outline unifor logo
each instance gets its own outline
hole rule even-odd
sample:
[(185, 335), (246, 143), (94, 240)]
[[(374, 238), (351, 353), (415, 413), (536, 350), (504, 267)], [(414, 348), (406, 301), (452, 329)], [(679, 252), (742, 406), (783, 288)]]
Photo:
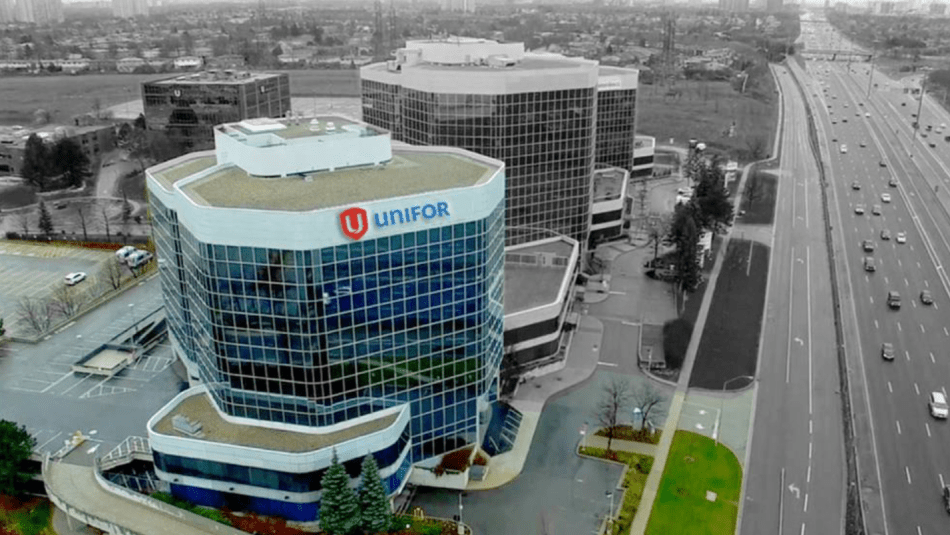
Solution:
[(348, 237), (354, 240), (358, 240), (364, 236), (368, 229), (369, 219), (366, 210), (358, 207), (352, 207), (340, 213), (340, 221), (342, 232)]

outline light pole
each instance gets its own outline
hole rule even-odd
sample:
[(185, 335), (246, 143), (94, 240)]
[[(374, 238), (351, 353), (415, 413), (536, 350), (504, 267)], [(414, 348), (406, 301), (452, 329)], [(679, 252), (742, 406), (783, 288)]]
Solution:
[(918, 107), (914, 123), (914, 134), (913, 138), (916, 140), (918, 131), (920, 127), (921, 123), (921, 119), (922, 105), (925, 95), (926, 87), (925, 80), (922, 76), (921, 81), (920, 95), (919, 98)]
[(459, 535), (464, 535), (465, 531), (462, 518), (463, 508), (462, 498), (464, 494), (463, 492), (460, 492), (458, 496), (459, 517), (459, 521), (457, 531)]
[(874, 65), (873, 60), (874, 56), (872, 54), (870, 62), (871, 63), (868, 83), (867, 90), (867, 97), (869, 100), (870, 96), (874, 69)]
[(137, 333), (137, 320), (135, 314), (135, 303), (131, 303), (127, 306), (129, 306), (130, 312), (132, 316), (134, 323), (135, 330), (133, 334), (133, 338)]
[(748, 375), (740, 375), (727, 380), (723, 384), (723, 388), (722, 397), (720, 401), (720, 408), (718, 416), (717, 414), (718, 423), (716, 427), (717, 432), (715, 440), (717, 447), (719, 443), (718, 439), (722, 433), (721, 425), (722, 427), (722, 415), (724, 408), (724, 401), (727, 385), (733, 381), (741, 379), (747, 379), (754, 382), (755, 377)]
[(610, 501), (609, 514), (607, 524), (608, 533), (612, 534), (613, 512), (613, 492), (609, 491), (604, 492), (606, 496)]

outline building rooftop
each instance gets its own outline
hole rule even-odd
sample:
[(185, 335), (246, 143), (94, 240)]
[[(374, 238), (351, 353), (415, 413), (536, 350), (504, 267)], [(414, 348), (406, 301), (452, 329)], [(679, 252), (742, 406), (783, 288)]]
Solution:
[(217, 160), (215, 155), (200, 155), (194, 154), (188, 155), (193, 157), (184, 159), (175, 165), (167, 167), (160, 171), (153, 173), (154, 177), (159, 180), (166, 189), (170, 190), (174, 185), (178, 181), (200, 172), (217, 164)]
[(592, 201), (597, 202), (618, 199), (621, 195), (626, 174), (621, 168), (608, 168), (606, 169), (600, 169), (595, 171), (593, 177), (594, 184)]
[(348, 133), (364, 136), (380, 135), (380, 131), (371, 126), (351, 121), (340, 116), (327, 116), (296, 120), (289, 119), (255, 118), (218, 126), (218, 129), (227, 134), (238, 133), (238, 137), (252, 137), (273, 134), (285, 141)]
[[(392, 425), (398, 418), (398, 413), (392, 414), (335, 432), (318, 434), (281, 430), (264, 427), (232, 423), (224, 420), (212, 404), (208, 394), (201, 393), (185, 398), (154, 424), (153, 430), (164, 435), (191, 438), (198, 440), (295, 453), (307, 452), (329, 447), (350, 440), (382, 430)], [(200, 423), (203, 434), (200, 438), (183, 433), (175, 429), (172, 422), (175, 415), (181, 415), (193, 423)]]
[(0, 126), (0, 143), (7, 145), (12, 145), (23, 146), (31, 135), (35, 133), (45, 140), (51, 140), (61, 136), (65, 136), (70, 137), (104, 129), (105, 128), (112, 128), (112, 125), (106, 124), (98, 124), (82, 126), (53, 124), (34, 127), (10, 126)]
[[(556, 302), (565, 277), (569, 277), (573, 270), (570, 261), (576, 242), (559, 239), (507, 248), (504, 270), (505, 280), (504, 311), (506, 315), (523, 311)], [(544, 255), (554, 256), (553, 261), (543, 266), (540, 257)]]
[(164, 79), (147, 82), (146, 83), (150, 85), (171, 85), (194, 84), (239, 84), (279, 77), (281, 73), (252, 72), (248, 71), (225, 70), (209, 70), (205, 71), (184, 74)]
[[(447, 64), (440, 64), (424, 62), (403, 66), (402, 69), (418, 69), (442, 71), (483, 71), (487, 73), (502, 72), (544, 70), (563, 68), (592, 69), (595, 62), (581, 58), (572, 58), (550, 54), (548, 55), (525, 55), (523, 59), (512, 61), (502, 66), (494, 66), (487, 63)], [(381, 71), (392, 71), (388, 63), (383, 62), (365, 66), (363, 69)]]
[[(489, 164), (460, 155), (444, 152), (409, 150), (400, 151), (394, 147), (392, 160), (377, 167), (372, 165), (321, 172), (283, 178), (265, 178), (253, 176), (237, 166), (226, 166), (182, 187), (183, 192), (198, 204), (216, 207), (287, 211), (311, 211), (337, 206), (471, 186), (491, 177), (497, 169)], [(175, 176), (181, 172), (175, 167), (163, 172)]]

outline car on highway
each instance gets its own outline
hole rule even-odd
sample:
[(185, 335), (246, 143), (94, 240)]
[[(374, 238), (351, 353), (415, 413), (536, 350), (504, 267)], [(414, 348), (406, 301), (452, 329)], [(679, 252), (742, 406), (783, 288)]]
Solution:
[(932, 392), (930, 395), (929, 406), (930, 412), (933, 417), (941, 419), (947, 419), (948, 415), (950, 415), (950, 407), (947, 406), (946, 398), (942, 392)]
[(902, 244), (906, 243), (906, 233), (904, 232), (898, 232), (896, 236), (896, 242)]
[(921, 291), (920, 296), (920, 300), (922, 304), (929, 305), (933, 305), (933, 300), (932, 293), (926, 289)]
[(836, 125), (837, 123), (837, 121), (833, 120), (831, 121), (833, 125)]
[(873, 241), (874, 240), (867, 239), (862, 241), (862, 247), (865, 252), (873, 252), (875, 249), (875, 245)]
[(848, 152), (848, 148), (846, 144), (841, 144), (840, 148), (840, 152), (843, 153), (843, 154)]
[(862, 204), (856, 204), (854, 208), (855, 213), (861, 215), (865, 214), (865, 206)]
[(944, 486), (942, 490), (943, 499), (947, 512), (950, 513), (950, 486)]
[(889, 291), (887, 295), (887, 299), (886, 301), (889, 308), (896, 309), (900, 309), (901, 305), (901, 300), (899, 292), (895, 291)]
[(73, 286), (85, 280), (87, 276), (85, 272), (75, 272), (65, 275), (65, 284), (68, 286)]
[(881, 215), (882, 211), (881, 205), (875, 203), (872, 207), (872, 214), (875, 215)]
[(896, 178), (891, 177), (888, 182), (888, 185), (891, 187), (897, 187), (898, 185)]
[(890, 203), (891, 201), (891, 197), (889, 193), (882, 193), (881, 196), (881, 201), (885, 203)]
[(901, 106), (906, 107), (906, 102), (902, 102), (901, 105)]
[(854, 190), (860, 190), (861, 188), (861, 184), (857, 181), (853, 181), (851, 185), (851, 188)]
[(855, 115), (857, 117), (861, 117), (861, 116), (860, 112), (856, 112)]
[(870, 118), (870, 113), (865, 113), (865, 118)]
[(887, 166), (886, 162), (884, 160), (880, 160), (882, 161), (879, 161), (879, 167), (886, 168)]
[(848, 122), (847, 118), (843, 118), (841, 119), (842, 123), (846, 123)]
[(865, 142), (864, 143), (863, 141), (859, 143), (859, 145), (861, 148), (865, 148), (867, 146)]
[(847, 103), (842, 107), (847, 108), (848, 108), (848, 104)]
[(875, 262), (873, 257), (868, 256), (864, 258), (863, 263), (864, 270), (868, 272), (872, 272), (876, 271), (876, 267)]
[(835, 137), (833, 137), (832, 140), (832, 142), (837, 143), (838, 139)]
[(894, 349), (893, 344), (887, 342), (883, 343), (882, 342), (881, 353), (883, 360), (894, 361)]
[(882, 229), (880, 234), (880, 238), (883, 240), (890, 240), (891, 238), (891, 234), (889, 230), (887, 229)]
[(936, 143), (932, 141), (928, 143), (931, 148), (936, 148)]

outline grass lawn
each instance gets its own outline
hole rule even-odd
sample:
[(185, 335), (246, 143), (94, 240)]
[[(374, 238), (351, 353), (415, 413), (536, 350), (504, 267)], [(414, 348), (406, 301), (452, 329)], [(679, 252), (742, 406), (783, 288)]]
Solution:
[(4, 185), (0, 186), (0, 210), (15, 208), (32, 204), (37, 203), (37, 197), (32, 187), (24, 184), (18, 184), (14, 185)]
[(288, 73), (290, 77), (291, 95), (295, 97), (360, 97), (359, 82), (359, 69), (347, 70), (300, 69), (296, 70), (276, 71)]
[(0, 124), (12, 124), (29, 125), (33, 120), (33, 112), (38, 109), (45, 109), (51, 113), (53, 122), (70, 122), (71, 117), (91, 111), (94, 98), (99, 98), (103, 108), (140, 98), (142, 82), (172, 76), (168, 74), (137, 75), (131, 74), (89, 74), (84, 75), (16, 76), (3, 77), (0, 83)]
[[(678, 87), (682, 92), (679, 98), (666, 97), (667, 87), (655, 85), (642, 85), (638, 91), (637, 132), (656, 137), (658, 145), (667, 145), (672, 137), (676, 145), (685, 146), (688, 139), (695, 138), (718, 150), (728, 152), (734, 157), (742, 157), (747, 150), (749, 140), (759, 138), (766, 140), (766, 152), (770, 152), (777, 119), (777, 105), (774, 97), (767, 103), (739, 93), (732, 88), (728, 82), (709, 82), (690, 81), (681, 83)], [(736, 123), (736, 137), (730, 138), (726, 136), (733, 119)]]
[(747, 181), (740, 208), (747, 212), (741, 218), (741, 223), (750, 224), (772, 224), (774, 220), (775, 205), (777, 193), (777, 179), (773, 173), (760, 171), (755, 171)]
[(8, 533), (20, 535), (55, 535), (51, 522), (51, 505), (49, 501), (41, 498), (32, 498), (25, 501), (21, 501), (7, 496), (0, 496), (0, 533)]
[[(646, 535), (734, 535), (736, 527), (742, 472), (738, 460), (731, 450), (709, 438), (687, 431), (676, 431), (646, 531)], [(710, 491), (716, 493), (715, 501), (709, 501), (706, 494)]]
[(581, 454), (604, 459), (608, 458), (625, 464), (629, 467), (624, 478), (622, 485), (625, 490), (622, 504), (617, 512), (610, 535), (627, 535), (640, 503), (644, 486), (653, 463), (653, 457), (625, 452), (611, 452), (609, 458), (605, 450), (597, 448), (584, 448), (580, 449)]
[[(690, 386), (718, 390), (722, 388), (725, 381), (740, 375), (755, 375), (757, 354), (762, 320), (769, 261), (769, 250), (767, 246), (752, 241), (732, 239), (729, 245), (712, 299), (690, 380)], [(733, 389), (746, 386), (740, 380), (729, 384)]]

